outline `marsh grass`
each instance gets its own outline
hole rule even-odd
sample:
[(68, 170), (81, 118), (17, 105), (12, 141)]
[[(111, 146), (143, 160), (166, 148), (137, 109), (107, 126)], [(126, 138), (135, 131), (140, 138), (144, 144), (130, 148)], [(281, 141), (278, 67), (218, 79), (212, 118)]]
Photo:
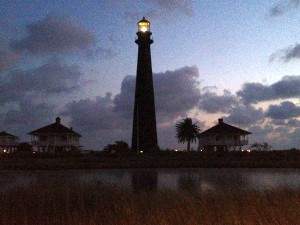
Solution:
[(49, 183), (45, 182), (33, 183), (25, 187), (15, 187), (0, 193), (0, 224), (11, 225), (50, 225), (54, 224), (67, 225), (93, 225), (97, 224), (110, 225), (167, 225), (171, 224), (178, 225), (212, 224), (221, 225), (277, 225), (285, 225), (300, 224), (299, 214), (300, 210), (300, 190), (252, 191), (246, 190), (234, 191), (196, 193), (164, 191), (131, 193), (131, 191), (98, 183), (79, 183), (68, 181), (63, 181), (56, 183)]

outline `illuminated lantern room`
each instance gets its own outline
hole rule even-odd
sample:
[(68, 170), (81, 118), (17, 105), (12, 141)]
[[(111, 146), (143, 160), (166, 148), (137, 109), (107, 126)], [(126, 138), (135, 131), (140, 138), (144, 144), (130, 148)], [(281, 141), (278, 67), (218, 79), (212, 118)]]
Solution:
[(143, 17), (143, 19), (138, 22), (138, 32), (144, 32), (142, 33), (146, 32), (150, 32), (150, 22), (145, 19), (145, 17)]

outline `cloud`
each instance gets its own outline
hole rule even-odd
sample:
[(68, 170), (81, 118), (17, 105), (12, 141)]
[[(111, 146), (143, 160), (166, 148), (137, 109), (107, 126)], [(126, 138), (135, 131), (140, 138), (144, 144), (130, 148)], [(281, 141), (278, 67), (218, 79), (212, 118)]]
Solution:
[(290, 118), (286, 119), (272, 119), (271, 123), (276, 126), (284, 126), (292, 128), (299, 127), (300, 127), (300, 121), (294, 118)]
[(42, 94), (49, 95), (61, 93), (69, 93), (74, 90), (78, 89), (78, 83), (81, 73), (78, 66), (74, 65), (70, 66), (62, 63), (57, 59), (55, 58), (50, 60), (45, 64), (34, 69), (28, 70), (15, 70), (10, 72), (4, 76), (0, 77), (0, 102), (4, 103), (18, 100), (23, 97), (27, 95), (37, 94), (36, 95)]
[(199, 106), (199, 109), (203, 110), (209, 113), (211, 113), (224, 112), (224, 113), (228, 112), (237, 104), (238, 100), (236, 97), (237, 96), (232, 95), (229, 91), (225, 90), (222, 96), (218, 95), (215, 93), (208, 91), (203, 94), (202, 94)]
[(167, 71), (163, 73), (154, 74), (155, 98), (158, 116), (165, 118), (184, 116), (186, 112), (194, 108), (198, 105), (201, 95), (200, 96), (199, 81), (196, 80), (199, 76), (199, 72), (196, 66), (190, 67), (184, 67), (180, 69), (173, 71)]
[(231, 123), (237, 125), (244, 126), (248, 126), (254, 124), (260, 123), (264, 121), (264, 114), (262, 108), (260, 108), (256, 109), (256, 108), (250, 105), (240, 105), (236, 107), (231, 111), (229, 116), (223, 118), (229, 123)]
[(19, 54), (18, 54), (10, 48), (9, 44), (5, 41), (4, 40), (0, 40), (0, 73), (5, 71), (12, 67), (17, 61), (20, 57)]
[[(153, 74), (153, 78), (154, 86), (156, 110), (158, 119), (163, 118), (172, 118), (177, 117), (181, 115), (185, 115), (186, 112), (194, 108), (198, 104), (200, 97), (200, 90), (198, 86), (199, 82), (197, 80), (199, 73), (198, 69), (195, 65), (191, 67), (184, 67), (180, 69), (172, 71), (167, 71), (163, 73), (157, 73)], [(122, 83), (121, 89), (121, 93), (116, 96), (114, 100), (115, 106), (116, 104), (115, 110), (122, 113), (127, 116), (132, 116), (133, 111), (135, 84), (135, 76), (126, 76)]]
[(126, 19), (131, 20), (136, 20), (136, 18), (142, 18), (140, 17), (144, 16), (147, 18), (157, 19), (161, 19), (163, 18), (165, 19), (174, 15), (193, 16), (195, 12), (193, 6), (193, 4), (191, 0), (143, 0), (146, 4), (145, 11), (126, 11), (124, 15)]
[(283, 102), (281, 102), (280, 105), (270, 105), (265, 115), (267, 116), (265, 117), (269, 117), (273, 119), (285, 119), (292, 118), (300, 116), (300, 107), (297, 107), (293, 102), (285, 101)]
[(269, 13), (271, 17), (277, 17), (282, 15), (293, 9), (295, 9), (299, 8), (300, 4), (300, 0), (285, 0), (283, 1), (282, 1), (277, 4), (270, 9)]
[(296, 127), (300, 128), (300, 121), (299, 120), (292, 118), (294, 119), (289, 119), (286, 124), (287, 126), (292, 127)]
[(29, 139), (27, 133), (42, 126), (44, 126), (54, 121), (55, 116), (55, 106), (45, 103), (40, 103), (35, 101), (35, 97), (27, 97), (20, 99), (20, 102), (16, 108), (7, 110), (7, 113), (2, 113), (1, 117), (2, 119), (1, 123), (2, 129), (8, 131), (24, 140)]
[(102, 149), (104, 146), (117, 140), (122, 140), (129, 141), (129, 135), (131, 136), (130, 129), (131, 131), (132, 118), (128, 119), (124, 118), (121, 113), (116, 112), (114, 109), (115, 105), (110, 93), (107, 93), (105, 97), (98, 96), (94, 99), (86, 99), (78, 101), (74, 101), (68, 104), (65, 109), (63, 115), (71, 117), (71, 123), (74, 128), (78, 132), (83, 135), (82, 141), (84, 145), (89, 144), (87, 145), (96, 147), (98, 149)]
[(271, 85), (265, 85), (258, 83), (245, 83), (240, 91), (237, 92), (237, 96), (241, 97), (242, 101), (246, 104), (253, 103), (257, 103), (263, 101), (279, 99), (283, 99), (287, 98), (298, 97), (300, 96), (300, 77), (299, 75), (297, 76), (285, 76), (279, 81)]
[(160, 7), (164, 10), (177, 11), (181, 12), (182, 14), (190, 16), (194, 14), (194, 10), (192, 6), (192, 1), (190, 0), (145, 0), (145, 2), (152, 3)]
[(31, 127), (36, 127), (43, 124), (45, 121), (54, 120), (54, 110), (55, 106), (44, 103), (39, 103), (35, 102), (35, 98), (33, 97), (27, 97), (25, 98), (20, 100), (20, 104), (18, 105), (18, 109), (12, 109), (8, 110), (5, 116), (4, 124), (10, 126), (26, 127), (28, 129)]
[(100, 57), (104, 59), (110, 59), (115, 57), (116, 55), (117, 57), (117, 53), (110, 48), (98, 47), (95, 49), (91, 49), (87, 50), (86, 54), (88, 59), (94, 59), (98, 57)]
[(83, 27), (73, 19), (69, 17), (49, 15), (46, 18), (40, 21), (33, 23), (27, 25), (28, 36), (16, 42), (12, 43), (14, 49), (22, 51), (28, 51), (34, 54), (61, 53), (70, 53), (77, 50), (82, 51), (87, 49), (95, 44), (95, 39), (94, 35)]
[(284, 62), (288, 62), (293, 59), (297, 59), (300, 58), (300, 43), (299, 45), (298, 43), (293, 46), (283, 49), (280, 50), (274, 53), (270, 56), (270, 62), (271, 62), (277, 59)]
[[(120, 93), (113, 98), (108, 94), (104, 97), (99, 96), (94, 99), (87, 99), (73, 102), (67, 106), (64, 112), (64, 116), (70, 116), (73, 127), (78, 127), (80, 132), (84, 133), (86, 137), (85, 143), (94, 143), (94, 145), (103, 147), (107, 144), (121, 139), (129, 142), (131, 137), (135, 84), (135, 76), (126, 76), (123, 80)], [(179, 117), (187, 115), (187, 112), (196, 107), (200, 97), (200, 91), (198, 88), (198, 83), (197, 78), (199, 74), (197, 67), (184, 67), (174, 71), (168, 71), (164, 73), (153, 74), (155, 92), (156, 112), (158, 127), (165, 129), (174, 129), (174, 121)]]

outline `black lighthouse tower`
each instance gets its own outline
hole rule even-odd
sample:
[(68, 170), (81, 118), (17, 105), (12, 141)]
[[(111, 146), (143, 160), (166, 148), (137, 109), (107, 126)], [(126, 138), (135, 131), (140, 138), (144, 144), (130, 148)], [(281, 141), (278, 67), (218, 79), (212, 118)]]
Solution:
[(137, 63), (136, 86), (135, 94), (134, 113), (133, 121), (132, 142), (132, 150), (136, 152), (151, 152), (158, 148), (157, 137), (156, 123), (155, 106), (154, 95), (153, 80), (151, 59), (151, 55), (150, 46), (153, 42), (151, 38), (150, 26), (150, 22), (144, 18), (138, 22), (138, 27), (137, 38), (135, 42), (138, 46), (138, 59)]

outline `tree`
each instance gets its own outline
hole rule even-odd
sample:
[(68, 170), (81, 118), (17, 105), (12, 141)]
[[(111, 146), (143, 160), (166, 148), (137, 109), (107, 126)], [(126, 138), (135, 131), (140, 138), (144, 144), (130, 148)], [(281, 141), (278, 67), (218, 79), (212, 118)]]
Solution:
[(261, 151), (268, 151), (272, 149), (272, 146), (267, 143), (268, 142), (264, 142), (262, 143), (255, 143), (250, 146), (250, 147), (252, 150)]
[(113, 144), (111, 144), (107, 145), (104, 149), (104, 152), (115, 153), (123, 153), (121, 152), (125, 153), (129, 152), (130, 149), (128, 143), (127, 143), (123, 141), (117, 141)]
[(24, 142), (19, 144), (18, 144), (17, 148), (17, 152), (32, 152), (33, 150), (33, 146), (30, 144), (26, 142)]
[(192, 119), (187, 117), (188, 118), (185, 118), (181, 121), (176, 124), (176, 138), (177, 138), (179, 143), (183, 143), (187, 142), (187, 151), (190, 151), (190, 143), (192, 142), (196, 142), (200, 132), (201, 131), (197, 124), (192, 122)]

